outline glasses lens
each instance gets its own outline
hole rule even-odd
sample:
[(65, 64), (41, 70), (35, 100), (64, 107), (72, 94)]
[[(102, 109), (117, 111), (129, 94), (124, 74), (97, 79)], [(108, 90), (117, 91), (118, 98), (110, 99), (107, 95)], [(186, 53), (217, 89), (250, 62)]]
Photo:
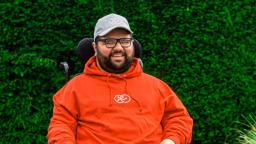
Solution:
[(105, 42), (106, 46), (110, 48), (115, 47), (115, 46), (117, 42), (117, 40), (115, 39), (106, 39)]
[(131, 40), (133, 39), (129, 38), (121, 38), (120, 41), (121, 46), (124, 47), (129, 47), (131, 43)]

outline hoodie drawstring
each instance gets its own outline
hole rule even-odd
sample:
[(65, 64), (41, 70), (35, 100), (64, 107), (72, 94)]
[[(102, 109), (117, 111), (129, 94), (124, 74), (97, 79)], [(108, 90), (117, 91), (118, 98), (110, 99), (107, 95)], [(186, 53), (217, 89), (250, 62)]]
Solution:
[(112, 91), (109, 83), (109, 79), (111, 75), (111, 74), (107, 76), (107, 78), (106, 82), (109, 89), (109, 106), (112, 106)]
[[(139, 101), (140, 100), (135, 99), (137, 98), (132, 97), (130, 93), (129, 94), (128, 90), (127, 86), (128, 88), (128, 83), (126, 79), (124, 78), (126, 77), (123, 77), (119, 78), (125, 81), (125, 93), (129, 95), (131, 99), (135, 101), (135, 102), (138, 106), (139, 108), (139, 112), (142, 112), (142, 107)], [(109, 82), (111, 75), (110, 73), (107, 77), (106, 82), (107, 86), (109, 90), (109, 106), (112, 106), (113, 105), (112, 98), (113, 100), (112, 94), (112, 90)]]
[(120, 79), (123, 79), (125, 82), (125, 91), (131, 98), (132, 99), (134, 100), (139, 107), (139, 111), (142, 112), (142, 107), (139, 101), (133, 97), (132, 96), (128, 91), (128, 87), (127, 89), (128, 84), (127, 80), (123, 77)]

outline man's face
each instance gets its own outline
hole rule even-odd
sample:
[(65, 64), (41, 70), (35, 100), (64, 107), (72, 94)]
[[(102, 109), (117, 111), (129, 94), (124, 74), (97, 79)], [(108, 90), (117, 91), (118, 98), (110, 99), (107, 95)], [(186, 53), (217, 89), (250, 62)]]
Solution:
[(102, 69), (108, 72), (113, 73), (122, 73), (128, 70), (130, 67), (132, 63), (134, 56), (133, 40), (129, 38), (131, 38), (131, 36), (126, 30), (122, 29), (114, 29), (106, 35), (101, 37), (99, 37), (99, 40), (96, 44), (96, 54), (97, 62)]

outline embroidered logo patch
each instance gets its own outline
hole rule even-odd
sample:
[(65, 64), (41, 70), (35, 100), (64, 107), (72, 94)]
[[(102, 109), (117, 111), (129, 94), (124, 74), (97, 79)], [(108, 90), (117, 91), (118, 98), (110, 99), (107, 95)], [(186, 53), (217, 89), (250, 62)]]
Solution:
[(129, 95), (125, 94), (121, 94), (119, 95), (115, 95), (114, 100), (118, 103), (129, 103), (131, 101), (131, 97)]

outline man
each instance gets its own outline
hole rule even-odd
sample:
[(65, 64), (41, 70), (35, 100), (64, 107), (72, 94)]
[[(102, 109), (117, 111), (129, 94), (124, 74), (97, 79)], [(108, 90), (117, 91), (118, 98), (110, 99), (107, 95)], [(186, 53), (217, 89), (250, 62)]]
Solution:
[(132, 33), (126, 18), (116, 14), (110, 14), (99, 19), (95, 27), (93, 47), (95, 51), (95, 56), (91, 57), (85, 64), (84, 73), (75, 77), (71, 80), (53, 96), (54, 107), (52, 116), (48, 131), (48, 144), (76, 144), (165, 144), (188, 144), (191, 139), (193, 122), (184, 106), (172, 90), (162, 81), (143, 72), (138, 59), (134, 57), (134, 51)]

